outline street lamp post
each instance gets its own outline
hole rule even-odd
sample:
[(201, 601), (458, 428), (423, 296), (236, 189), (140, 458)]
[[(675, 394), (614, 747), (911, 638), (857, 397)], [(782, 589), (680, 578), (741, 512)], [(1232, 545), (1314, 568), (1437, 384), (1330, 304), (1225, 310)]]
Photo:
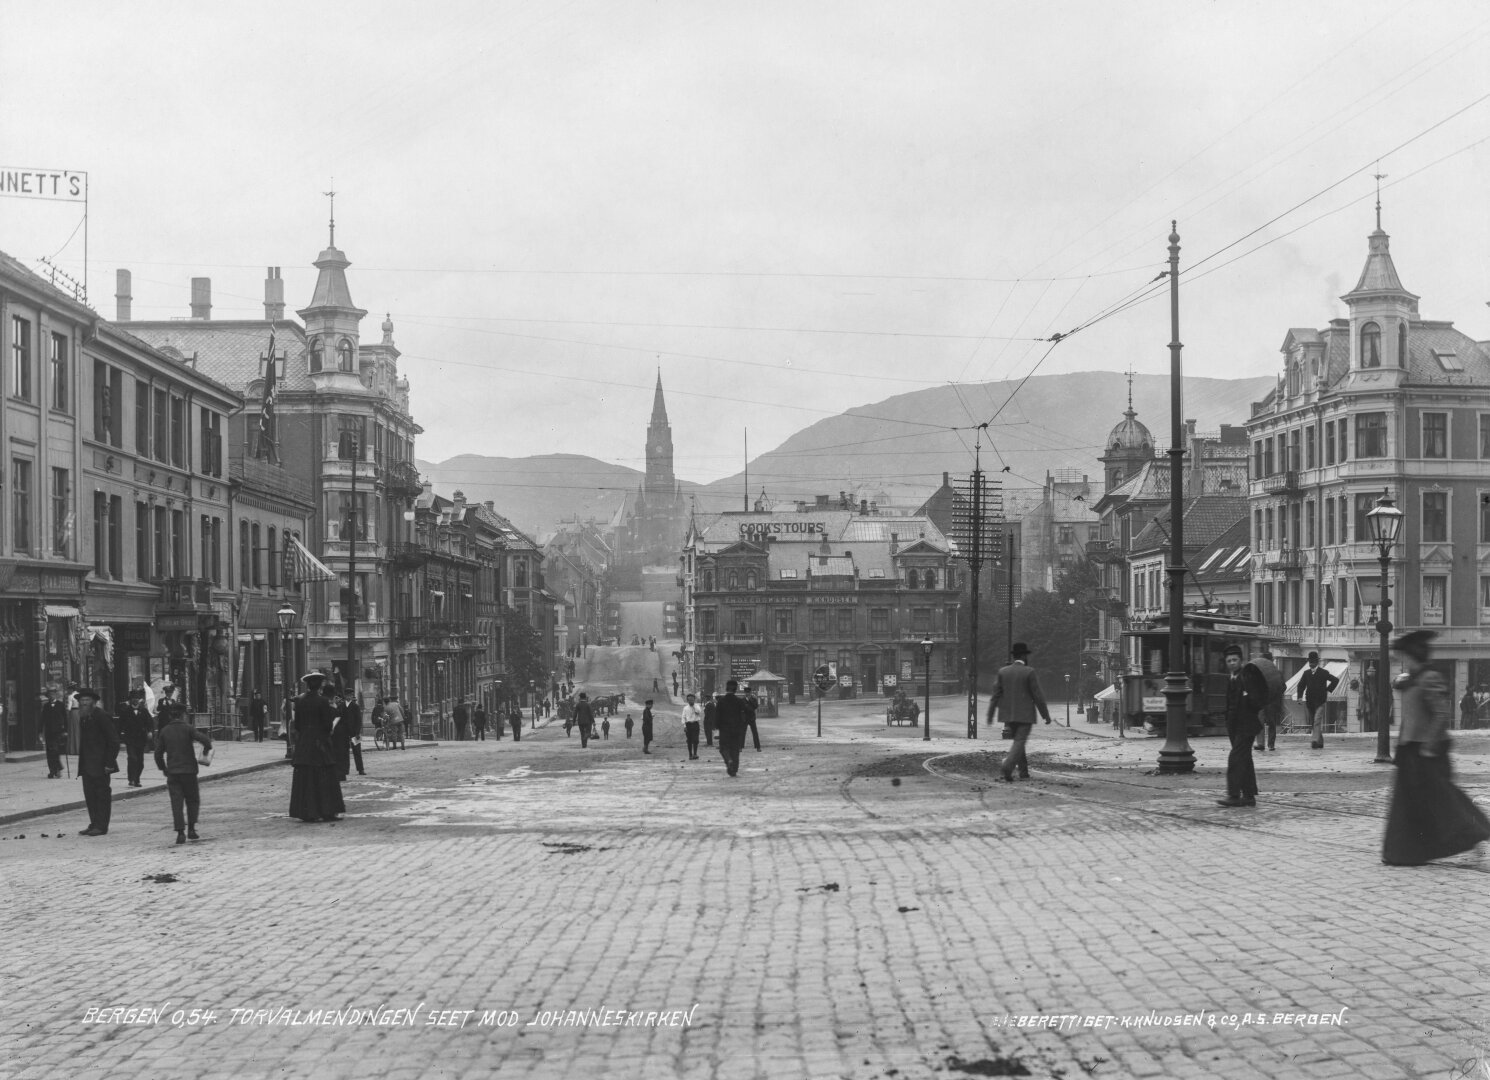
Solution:
[[(1080, 676), (1081, 672), (1080, 649), (1080, 627), (1078, 622), (1074, 653), (1076, 677), (1076, 688), (1078, 696), (1080, 692)], [(1066, 726), (1070, 728), (1071, 690), (1071, 675), (1067, 674), (1066, 679), (1067, 686), (1066, 703)], [(1073, 597), (1068, 597), (1068, 606), (1074, 610), (1077, 600)]]
[(282, 694), (283, 700), (279, 705), (282, 719), (285, 725), (286, 743), (286, 759), (293, 758), (293, 693), (294, 683), (291, 656), (290, 635), (296, 616), (296, 611), (286, 600), (275, 614), (281, 633), (282, 659), (281, 679), (283, 690)]
[(1380, 569), (1380, 607), (1381, 617), (1376, 626), (1379, 636), (1379, 657), (1377, 667), (1377, 740), (1376, 763), (1391, 763), (1389, 712), (1392, 700), (1389, 667), (1389, 637), (1393, 627), (1389, 617), (1390, 601), (1388, 589), (1391, 550), (1399, 533), (1404, 515), (1395, 505), (1388, 492), (1384, 491), (1374, 508), (1366, 514), (1369, 536), (1378, 546)]
[(439, 733), (436, 737), (443, 738), (444, 730), (445, 681), (446, 661), (442, 659), (435, 662), (436, 676), (437, 712), (439, 724)]
[(930, 665), (935, 643), (929, 634), (920, 643), (925, 659), (925, 709), (923, 723), (923, 741), (929, 741), (931, 737), (930, 730), (930, 690), (931, 686)]

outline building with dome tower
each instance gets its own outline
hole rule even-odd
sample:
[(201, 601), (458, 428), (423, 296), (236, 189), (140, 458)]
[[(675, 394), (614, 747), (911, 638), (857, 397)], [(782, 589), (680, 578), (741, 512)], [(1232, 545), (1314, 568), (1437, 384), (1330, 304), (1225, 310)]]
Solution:
[[(190, 319), (137, 322), (129, 318), (128, 273), (122, 270), (119, 320), (134, 336), (187, 358), (194, 368), (243, 393), (246, 408), (229, 421), (228, 440), (238, 493), (249, 492), (231, 530), (241, 568), (232, 584), (236, 614), (237, 686), (245, 699), (251, 688), (262, 688), (267, 699), (276, 678), (277, 611), (287, 596), (303, 611), (296, 628), (305, 637), (297, 665), (331, 669), (357, 685), (367, 706), (375, 695), (397, 693), (410, 703), (420, 695), (416, 641), (402, 639), (396, 631), (402, 605), (410, 606), (410, 561), (399, 556), (411, 545), (409, 513), (423, 487), (414, 465), (414, 439), (423, 430), (411, 417), (409, 381), (400, 375), (391, 316), (383, 319), (379, 340), (363, 341), (360, 326), (367, 313), (353, 302), (346, 272), (351, 262), (335, 244), (333, 216), (328, 244), (313, 263), (318, 275), (308, 304), (297, 311), (301, 322), (285, 318), (284, 286), (277, 266), (266, 272), (263, 318), (224, 320), (211, 318), (211, 279), (193, 278)], [(308, 506), (306, 532), (257, 518), (266, 492)], [(307, 584), (299, 592), (286, 580), (287, 559), (316, 574), (327, 568), (335, 579)], [(267, 439), (259, 434), (266, 395), (272, 399)]]
[[(1107, 438), (1101, 458), (1105, 489), (1093, 506), (1098, 518), (1097, 536), (1085, 546), (1097, 578), (1095, 636), (1086, 640), (1084, 654), (1105, 681), (1114, 682), (1129, 666), (1121, 653), (1121, 633), (1135, 613), (1135, 601), (1141, 599), (1143, 611), (1158, 608), (1168, 582), (1148, 564), (1163, 554), (1150, 541), (1162, 527), (1149, 527), (1170, 509), (1171, 469), (1166, 447), (1157, 445), (1133, 408), (1130, 374), (1128, 407)], [(1186, 521), (1205, 521), (1189, 540), (1215, 540), (1247, 514), (1248, 440), (1244, 427), (1223, 424), (1217, 432), (1197, 432), (1195, 420), (1187, 420), (1183, 477)], [(1134, 566), (1135, 543), (1142, 535), (1145, 558), (1142, 566)], [(1205, 600), (1196, 593), (1197, 607)]]
[(1345, 672), (1334, 722), (1348, 730), (1375, 729), (1370, 700), (1379, 648), (1379, 551), (1369, 536), (1366, 516), (1386, 493), (1405, 517), (1391, 556), (1389, 617), (1397, 632), (1427, 628), (1437, 632), (1435, 664), (1449, 681), (1455, 702), (1470, 690), (1484, 703), (1490, 680), (1484, 645), (1490, 617), (1490, 345), (1474, 339), (1447, 321), (1425, 319), (1396, 271), (1378, 202), (1364, 267), (1354, 288), (1341, 297), (1349, 312), (1321, 329), (1289, 328), (1281, 344), (1282, 368), (1273, 391), (1254, 405), (1246, 430), (1251, 441), (1252, 605), (1255, 617), (1271, 627), (1281, 668), (1291, 672), (1313, 650)]

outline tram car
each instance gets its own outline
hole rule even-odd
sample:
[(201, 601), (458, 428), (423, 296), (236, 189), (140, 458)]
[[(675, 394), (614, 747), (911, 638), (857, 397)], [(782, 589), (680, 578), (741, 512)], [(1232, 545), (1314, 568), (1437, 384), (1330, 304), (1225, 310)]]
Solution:
[[(1187, 705), (1187, 736), (1226, 735), (1225, 720), (1227, 677), (1223, 653), (1228, 645), (1238, 644), (1247, 658), (1258, 654), (1269, 647), (1271, 640), (1260, 623), (1238, 617), (1186, 612), (1183, 631), (1183, 667), (1191, 683), (1191, 692)], [(1131, 673), (1124, 675), (1121, 704), (1124, 725), (1131, 729), (1143, 728), (1150, 734), (1164, 736), (1167, 724), (1167, 702), (1162, 692), (1169, 667), (1170, 628), (1167, 615), (1122, 632), (1123, 651)]]

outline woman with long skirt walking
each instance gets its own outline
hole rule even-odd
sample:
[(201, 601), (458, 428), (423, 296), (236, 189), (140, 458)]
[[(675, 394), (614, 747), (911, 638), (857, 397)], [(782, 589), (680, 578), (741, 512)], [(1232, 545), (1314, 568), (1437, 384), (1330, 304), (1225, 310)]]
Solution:
[(1467, 851), (1490, 838), (1490, 819), (1453, 783), (1449, 753), (1452, 704), (1444, 678), (1429, 666), (1434, 631), (1420, 630), (1400, 636), (1392, 647), (1406, 658), (1408, 674), (1397, 683), (1402, 692), (1402, 723), (1395, 760), (1396, 775), (1383, 843), (1382, 862), (1391, 865), (1417, 865)]
[(289, 815), (304, 822), (333, 821), (345, 811), (331, 739), (335, 716), (332, 704), (321, 692), (326, 676), (320, 672), (310, 672), (302, 678), (308, 690), (296, 700), (294, 710), (295, 744), (292, 762), (293, 770)]

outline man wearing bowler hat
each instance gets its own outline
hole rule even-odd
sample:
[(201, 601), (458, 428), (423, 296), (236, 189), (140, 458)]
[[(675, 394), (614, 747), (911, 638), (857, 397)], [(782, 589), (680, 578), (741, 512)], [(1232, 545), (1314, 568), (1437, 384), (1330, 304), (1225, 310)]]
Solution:
[(1012, 729), (1012, 742), (1001, 769), (1001, 780), (1012, 783), (1017, 767), (1019, 779), (1029, 779), (1026, 745), (1037, 711), (1047, 725), (1051, 723), (1047, 703), (1035, 671), (1028, 666), (1029, 645), (1017, 641), (1011, 648), (1011, 663), (998, 671), (988, 710), (988, 721), (992, 723), (996, 710), (1002, 723)]
[(1322, 749), (1324, 745), (1323, 733), (1324, 713), (1329, 695), (1338, 685), (1340, 679), (1320, 664), (1320, 654), (1312, 650), (1308, 655), (1308, 665), (1298, 680), (1296, 697), (1305, 703), (1312, 732), (1311, 749)]
[(112, 719), (97, 705), (99, 694), (93, 689), (83, 688), (76, 691), (79, 710), (78, 770), (89, 815), (89, 827), (80, 833), (87, 836), (105, 835), (108, 831), (111, 817), (111, 798), (110, 777), (118, 768), (119, 738)]

